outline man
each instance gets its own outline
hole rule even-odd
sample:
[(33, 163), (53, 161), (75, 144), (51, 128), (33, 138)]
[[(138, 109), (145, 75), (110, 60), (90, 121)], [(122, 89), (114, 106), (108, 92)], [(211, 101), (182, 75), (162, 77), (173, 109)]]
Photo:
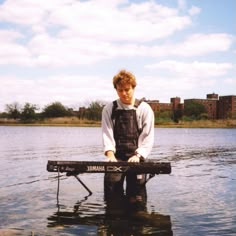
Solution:
[[(108, 161), (115, 162), (119, 161), (136, 162), (144, 161), (148, 156), (152, 149), (154, 138), (154, 115), (150, 106), (144, 101), (135, 99), (134, 95), (136, 84), (136, 78), (130, 71), (122, 70), (113, 77), (113, 84), (119, 98), (115, 101), (105, 106), (102, 113), (102, 127), (104, 150), (105, 155)], [(138, 191), (138, 187), (144, 185), (146, 180), (144, 175), (127, 174), (126, 176), (123, 174), (111, 174), (106, 173), (104, 179), (105, 193), (111, 191), (120, 191), (122, 194), (123, 188), (124, 177), (127, 181), (126, 190), (126, 194), (134, 194)]]

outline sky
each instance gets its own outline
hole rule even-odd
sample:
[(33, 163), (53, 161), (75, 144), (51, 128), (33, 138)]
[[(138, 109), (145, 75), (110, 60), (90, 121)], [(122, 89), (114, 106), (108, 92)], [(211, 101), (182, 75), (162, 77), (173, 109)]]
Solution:
[(4, 111), (7, 104), (18, 103), (22, 106), (26, 103), (36, 104), (40, 110), (54, 102), (60, 102), (67, 107), (78, 109), (82, 106), (88, 106), (91, 102), (98, 101), (108, 102), (116, 99), (117, 95), (112, 84), (112, 78), (120, 69), (125, 69), (131, 72), (136, 76), (137, 84), (134, 95), (138, 98), (144, 97), (149, 100), (158, 100), (163, 103), (169, 102), (171, 97), (180, 97), (182, 102), (189, 98), (206, 98), (206, 94), (216, 93), (220, 96), (231, 95), (236, 95), (236, 46), (235, 42), (236, 30), (235, 24), (236, 20), (236, 0), (230, 0), (102, 0), (52, 0), (48, 1), (36, 0), (0, 0), (0, 112)]

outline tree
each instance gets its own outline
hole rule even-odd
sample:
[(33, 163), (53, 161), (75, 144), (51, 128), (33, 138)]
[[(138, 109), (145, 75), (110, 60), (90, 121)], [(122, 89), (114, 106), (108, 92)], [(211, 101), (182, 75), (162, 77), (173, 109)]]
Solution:
[(62, 117), (70, 115), (70, 113), (66, 107), (64, 106), (59, 102), (54, 102), (54, 103), (47, 105), (43, 110), (43, 116), (47, 118)]
[(85, 115), (86, 113), (85, 117), (90, 120), (101, 120), (102, 112), (102, 108), (103, 110), (104, 104), (102, 102), (96, 101), (98, 102), (93, 102), (90, 104), (88, 110), (87, 108)]
[(6, 104), (6, 108), (5, 109), (7, 113), (9, 118), (15, 119), (19, 119), (20, 117), (20, 105), (16, 102), (15, 102), (11, 104)]
[(1, 114), (0, 112), (0, 118), (8, 118), (8, 114), (6, 112), (2, 112)]
[(172, 120), (177, 123), (178, 123), (180, 119), (181, 119), (183, 115), (183, 111), (180, 109), (175, 109), (177, 110), (173, 110), (172, 115)]
[(36, 105), (28, 103), (27, 102), (24, 106), (23, 110), (22, 108), (21, 116), (21, 120), (25, 122), (30, 122), (36, 119), (37, 118), (35, 110), (36, 111), (38, 109)]
[(207, 113), (206, 109), (204, 105), (196, 101), (187, 101), (189, 102), (185, 102), (184, 109), (184, 115), (190, 117), (194, 119), (199, 119), (201, 118), (201, 114)]

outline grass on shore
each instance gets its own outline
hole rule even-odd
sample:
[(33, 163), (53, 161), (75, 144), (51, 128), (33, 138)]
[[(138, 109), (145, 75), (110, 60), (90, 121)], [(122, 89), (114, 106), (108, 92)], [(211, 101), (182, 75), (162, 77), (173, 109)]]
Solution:
[[(58, 118), (52, 118), (44, 119), (44, 120), (31, 123), (22, 123), (18, 121), (11, 119), (0, 119), (0, 125), (15, 125), (36, 126), (68, 126), (89, 127), (98, 127), (102, 126), (100, 121), (95, 121), (83, 119), (82, 120), (77, 117), (60, 117)], [(167, 122), (163, 121), (155, 124), (155, 127), (164, 128), (236, 128), (236, 120), (230, 119), (226, 119), (228, 120), (207, 120), (185, 121), (179, 121), (179, 123), (171, 122)]]
[(34, 126), (76, 126), (87, 127), (100, 126), (101, 124), (101, 122), (100, 121), (96, 121), (84, 119), (80, 119), (77, 117), (60, 117), (56, 118), (47, 118), (42, 120), (26, 123), (21, 122), (13, 119), (0, 119), (0, 125), (13, 125)]
[(179, 121), (179, 123), (171, 122), (166, 122), (168, 123), (163, 122), (159, 124), (157, 123), (154, 125), (157, 127), (161, 127), (172, 128), (170, 127), (177, 128), (236, 128), (236, 120), (229, 119), (226, 120), (203, 120), (185, 121)]

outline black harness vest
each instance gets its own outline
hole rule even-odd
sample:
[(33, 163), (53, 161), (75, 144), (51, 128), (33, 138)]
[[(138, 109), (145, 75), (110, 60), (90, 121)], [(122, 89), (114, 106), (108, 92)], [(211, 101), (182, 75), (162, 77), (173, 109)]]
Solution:
[[(133, 154), (134, 156), (135, 151), (138, 147), (138, 139), (141, 132), (141, 131), (138, 126), (136, 111), (135, 109), (129, 110), (117, 109), (118, 105), (117, 106), (117, 101), (113, 101), (113, 106), (111, 118), (112, 118), (114, 126), (114, 137), (116, 144), (116, 155), (115, 153), (116, 158), (121, 159), (119, 160), (127, 161)], [(143, 100), (137, 100), (136, 98), (134, 107), (138, 107), (142, 101)]]

